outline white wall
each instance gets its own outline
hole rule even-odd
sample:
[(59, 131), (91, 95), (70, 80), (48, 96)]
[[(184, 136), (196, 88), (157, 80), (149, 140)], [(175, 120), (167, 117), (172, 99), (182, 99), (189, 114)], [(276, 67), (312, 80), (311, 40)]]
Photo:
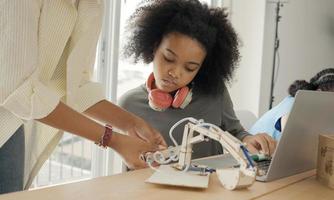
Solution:
[(246, 1), (242, 0), (233, 0), (229, 2), (232, 8), (231, 13), (231, 21), (242, 42), (242, 45), (240, 49), (241, 61), (239, 66), (235, 73), (235, 77), (230, 89), (231, 96), (236, 110), (245, 109), (252, 111), (256, 115), (258, 115), (260, 92), (262, 60), (263, 38), (263, 34), (265, 18), (265, 0), (259, 0)]
[[(280, 50), (280, 64), (278, 76), (274, 93), (275, 98), (274, 105), (278, 103), (288, 94), (287, 90), (289, 86), (294, 80), (303, 79), (309, 80), (313, 76), (319, 71), (326, 67), (334, 67), (334, 0), (289, 0), (281, 10), (281, 20), (279, 24)], [(274, 5), (268, 3), (266, 7), (266, 21), (264, 43), (263, 66), (260, 108), (260, 114), (267, 110), (269, 101), (269, 89), (270, 79), (268, 80), (268, 73), (271, 73), (272, 62), (273, 54), (273, 44), (274, 28), (272, 24), (274, 14)]]
[[(274, 105), (281, 101), (287, 94), (287, 88), (295, 79), (305, 79), (309, 80), (315, 73), (326, 67), (334, 67), (334, 0), (289, 0), (280, 11), (282, 18), (279, 24), (280, 50), (280, 66), (274, 94), (275, 98)], [(269, 107), (269, 100), (273, 55), (274, 33), (275, 4), (260, 0), (245, 1), (243, 0), (232, 0), (232, 22), (243, 43), (241, 50), (242, 59), (239, 68), (236, 72), (234, 81), (230, 90), (233, 101), (236, 109), (246, 109), (251, 111), (257, 115), (263, 114)]]

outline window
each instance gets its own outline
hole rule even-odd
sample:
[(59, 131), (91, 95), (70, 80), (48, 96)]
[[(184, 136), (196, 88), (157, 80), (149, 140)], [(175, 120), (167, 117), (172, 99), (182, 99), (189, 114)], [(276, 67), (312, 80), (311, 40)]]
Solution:
[(92, 143), (89, 141), (77, 136), (67, 133), (66, 132), (50, 157), (45, 163), (36, 177), (33, 183), (33, 187), (38, 187), (61, 183), (74, 181), (80, 179), (90, 178), (92, 175), (91, 167), (92, 165)]
[[(122, 96), (125, 92), (138, 86), (144, 83), (146, 79), (152, 70), (152, 66), (142, 63), (133, 64), (126, 60), (125, 61), (121, 56), (118, 63), (119, 68), (118, 73), (118, 78), (117, 97)], [(120, 53), (124, 44), (125, 40), (124, 30), (126, 25), (126, 22), (133, 13), (138, 6), (137, 6), (142, 0), (123, 0), (122, 3), (121, 8), (120, 31)]]

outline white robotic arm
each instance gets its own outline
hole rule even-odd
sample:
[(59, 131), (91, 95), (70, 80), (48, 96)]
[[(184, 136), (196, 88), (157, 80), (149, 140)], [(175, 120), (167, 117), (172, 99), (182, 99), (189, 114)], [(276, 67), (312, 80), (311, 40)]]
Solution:
[[(248, 154), (244, 144), (229, 133), (212, 124), (206, 123), (190, 118), (184, 129), (183, 136), (182, 145), (170, 148), (164, 152), (146, 153), (146, 160), (150, 165), (154, 160), (160, 164), (167, 164), (173, 161), (179, 161), (173, 167), (181, 171), (187, 171), (191, 165), (192, 150), (193, 144), (205, 141), (209, 138), (218, 141), (222, 146), (226, 150), (236, 159), (239, 164), (239, 167), (216, 169), (217, 176), (224, 187), (230, 190), (248, 187), (254, 183), (257, 170)], [(176, 143), (171, 133), (170, 135), (172, 140)]]

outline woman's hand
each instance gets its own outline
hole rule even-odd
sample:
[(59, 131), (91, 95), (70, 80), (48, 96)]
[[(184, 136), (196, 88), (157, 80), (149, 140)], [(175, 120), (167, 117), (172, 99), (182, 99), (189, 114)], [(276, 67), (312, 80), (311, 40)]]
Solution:
[(149, 125), (141, 118), (131, 113), (126, 111), (110, 102), (105, 100), (99, 102), (87, 109), (84, 113), (89, 116), (104, 123), (109, 124), (121, 130), (127, 134), (155, 144), (160, 145), (167, 147), (166, 143), (160, 133)]
[(268, 155), (272, 155), (274, 152), (276, 148), (277, 142), (271, 137), (268, 134), (264, 133), (257, 133), (259, 134), (248, 136), (246, 136), (243, 140), (244, 143), (246, 143), (246, 146), (248, 150), (252, 153), (259, 153), (259, 151), (261, 151), (265, 154)]
[(158, 150), (159, 150), (158, 146), (154, 144), (150, 143), (134, 137), (120, 134), (114, 132), (112, 136), (108, 145), (109, 147), (113, 148), (116, 152), (120, 154), (123, 159), (123, 160), (130, 169), (137, 169), (146, 168), (147, 164), (141, 159), (140, 158), (141, 155), (146, 153), (147, 152), (154, 152)]
[(136, 117), (133, 124), (127, 129), (127, 134), (131, 136), (137, 137), (143, 140), (157, 145), (161, 147), (159, 148), (167, 147), (167, 145), (165, 141), (159, 132), (149, 125), (142, 119), (138, 117)]

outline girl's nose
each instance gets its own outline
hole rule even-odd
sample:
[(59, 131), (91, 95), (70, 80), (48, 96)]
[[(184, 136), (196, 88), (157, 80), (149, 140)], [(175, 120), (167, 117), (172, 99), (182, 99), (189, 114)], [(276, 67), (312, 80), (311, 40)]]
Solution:
[(175, 69), (171, 69), (168, 71), (168, 75), (175, 79), (179, 78), (180, 74), (179, 70), (174, 68)]
[(171, 71), (169, 71), (168, 74), (172, 77), (174, 78), (175, 76), (175, 74)]

